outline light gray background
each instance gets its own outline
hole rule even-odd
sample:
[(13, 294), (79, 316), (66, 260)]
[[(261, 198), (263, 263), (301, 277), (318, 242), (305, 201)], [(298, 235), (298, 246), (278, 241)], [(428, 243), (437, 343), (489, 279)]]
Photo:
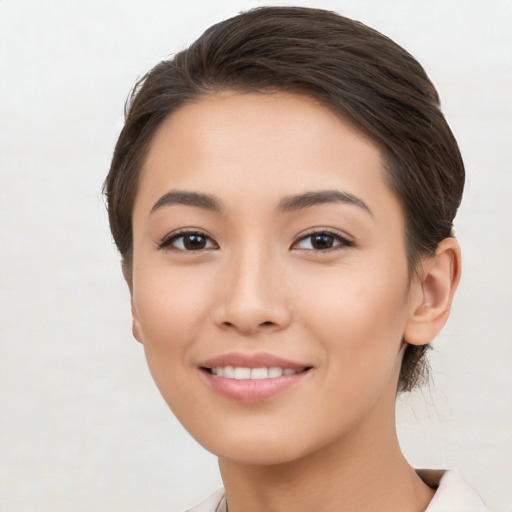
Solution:
[[(131, 339), (128, 296), (110, 238), (100, 189), (122, 121), (123, 102), (135, 79), (163, 57), (190, 44), (209, 24), (264, 2), (244, 0), (210, 1), (4, 0), (0, 2), (0, 448), (0, 511), (180, 511), (220, 485), (215, 459), (196, 445), (167, 410), (146, 369), (142, 348)], [(459, 469), (495, 511), (512, 510), (512, 388), (511, 289), (512, 223), (511, 190), (512, 100), (512, 1), (508, 0), (341, 0), (277, 2), (330, 8), (374, 26), (402, 44), (423, 63), (441, 93), (444, 108), (465, 156), (468, 175), (466, 195), (455, 227), (464, 251), (464, 275), (449, 325), (435, 344), (433, 386), (399, 401), (399, 427), (403, 448), (416, 467), (447, 467)]]

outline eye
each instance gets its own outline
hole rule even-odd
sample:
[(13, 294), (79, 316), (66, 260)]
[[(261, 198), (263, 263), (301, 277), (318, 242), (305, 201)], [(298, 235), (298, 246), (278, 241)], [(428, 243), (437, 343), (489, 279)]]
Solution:
[(350, 247), (354, 245), (354, 243), (341, 235), (328, 231), (317, 231), (302, 237), (291, 247), (295, 249), (321, 251), (326, 251), (346, 247)]
[(159, 248), (177, 251), (184, 251), (188, 252), (218, 249), (218, 246), (212, 239), (202, 232), (190, 231), (185, 232), (181, 231), (181, 232), (172, 234), (167, 237), (159, 244)]

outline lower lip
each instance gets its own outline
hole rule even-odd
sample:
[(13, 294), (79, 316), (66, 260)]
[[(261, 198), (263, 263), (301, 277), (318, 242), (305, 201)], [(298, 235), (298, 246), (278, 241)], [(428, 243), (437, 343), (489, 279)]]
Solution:
[(201, 373), (207, 382), (215, 391), (228, 398), (239, 401), (249, 403), (253, 403), (267, 400), (276, 396), (301, 382), (311, 370), (303, 371), (295, 374), (272, 378), (262, 379), (239, 379), (226, 378), (212, 374), (201, 368)]

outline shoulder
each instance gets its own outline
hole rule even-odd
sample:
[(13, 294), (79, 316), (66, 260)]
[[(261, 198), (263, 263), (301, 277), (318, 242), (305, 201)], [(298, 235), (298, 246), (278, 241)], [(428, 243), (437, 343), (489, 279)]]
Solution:
[(186, 512), (226, 512), (224, 493), (224, 489), (217, 489), (209, 498), (192, 508), (187, 510)]
[(433, 499), (425, 512), (487, 512), (487, 509), (478, 495), (463, 479), (456, 471), (445, 471), (439, 470), (423, 469), (416, 471), (424, 482), (430, 486), (437, 489)]
[[(425, 512), (489, 512), (478, 495), (463, 479), (456, 471), (450, 471), (426, 469), (416, 470), (419, 475), (427, 485), (437, 489), (433, 498)], [(227, 512), (223, 489), (219, 489), (206, 500), (185, 512)]]

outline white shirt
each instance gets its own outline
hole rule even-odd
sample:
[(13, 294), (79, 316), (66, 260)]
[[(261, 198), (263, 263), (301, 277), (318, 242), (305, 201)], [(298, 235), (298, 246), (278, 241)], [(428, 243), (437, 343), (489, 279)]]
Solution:
[[(424, 481), (429, 485), (437, 488), (436, 492), (425, 512), (489, 512), (475, 491), (454, 471), (432, 470), (417, 470), (417, 472)], [(226, 502), (223, 489), (219, 489), (205, 501), (193, 508), (186, 512), (227, 512)]]

